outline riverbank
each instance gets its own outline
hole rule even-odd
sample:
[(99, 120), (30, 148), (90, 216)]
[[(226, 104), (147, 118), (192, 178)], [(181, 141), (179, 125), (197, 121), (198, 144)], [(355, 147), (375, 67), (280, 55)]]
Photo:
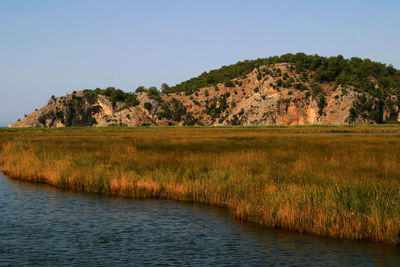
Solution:
[[(227, 207), (236, 218), (286, 230), (339, 238), (367, 240), (392, 244), (400, 244), (400, 170), (397, 165), (400, 160), (400, 126), (386, 126), (332, 127), (256, 127), (206, 128), (101, 128), (0, 130), (0, 165), (4, 173), (13, 178), (27, 181), (44, 183), (81, 192), (90, 192), (123, 197), (169, 199), (198, 202)], [(360, 134), (332, 135), (322, 134), (329, 132), (356, 132)]]

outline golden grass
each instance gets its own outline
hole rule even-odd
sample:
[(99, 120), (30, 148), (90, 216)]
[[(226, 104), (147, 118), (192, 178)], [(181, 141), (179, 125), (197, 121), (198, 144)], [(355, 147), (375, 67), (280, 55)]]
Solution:
[[(46, 130), (0, 131), (0, 165), (5, 173), (11, 177), (27, 181), (47, 183), (59, 187), (76, 191), (100, 193), (112, 196), (170, 199), (200, 202), (227, 207), (236, 218), (287, 230), (340, 238), (369, 240), (400, 245), (400, 141), (399, 126), (384, 126), (358, 127), (206, 128), (177, 128), (91, 129), (87, 128)], [(337, 135), (318, 134), (318, 132), (337, 132), (342, 131), (361, 132), (393, 132), (385, 134), (359, 134)]]

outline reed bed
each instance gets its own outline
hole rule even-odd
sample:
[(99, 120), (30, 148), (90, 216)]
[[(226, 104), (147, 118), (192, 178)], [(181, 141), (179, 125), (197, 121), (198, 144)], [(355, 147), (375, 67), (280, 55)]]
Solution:
[[(400, 245), (400, 126), (362, 127), (308, 127), (190, 128), (111, 128), (95, 129), (87, 128), (46, 130), (42, 129), (0, 130), (0, 165), (4, 173), (14, 178), (26, 181), (45, 183), (70, 190), (133, 198), (153, 198), (200, 202), (227, 207), (237, 219), (249, 221), (272, 227), (330, 237), (373, 241)], [(324, 132), (353, 132), (358, 134), (324, 134)], [(378, 133), (362, 134), (366, 132), (387, 132), (383, 134)]]

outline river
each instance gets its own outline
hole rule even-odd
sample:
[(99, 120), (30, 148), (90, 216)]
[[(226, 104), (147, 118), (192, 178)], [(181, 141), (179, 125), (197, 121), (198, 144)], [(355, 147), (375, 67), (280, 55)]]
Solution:
[(134, 200), (68, 192), (56, 189), (49, 186), (25, 183), (9, 179), (0, 173), (0, 266), (122, 266), (153, 265), (166, 266), (250, 266), (287, 265), (308, 266), (351, 265), (368, 266), (387, 265), (400, 266), (400, 248), (394, 246), (345, 240), (330, 239), (263, 228), (253, 224), (236, 221), (225, 209), (198, 204), (160, 200)]

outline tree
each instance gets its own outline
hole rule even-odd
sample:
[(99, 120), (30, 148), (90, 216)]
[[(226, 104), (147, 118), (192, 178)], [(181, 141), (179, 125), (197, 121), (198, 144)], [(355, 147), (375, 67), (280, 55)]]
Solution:
[(143, 86), (139, 86), (135, 91), (135, 93), (139, 94), (146, 91), (146, 88)]
[(171, 88), (167, 85), (169, 84), (163, 83), (161, 85), (161, 90), (162, 92), (166, 92)]

